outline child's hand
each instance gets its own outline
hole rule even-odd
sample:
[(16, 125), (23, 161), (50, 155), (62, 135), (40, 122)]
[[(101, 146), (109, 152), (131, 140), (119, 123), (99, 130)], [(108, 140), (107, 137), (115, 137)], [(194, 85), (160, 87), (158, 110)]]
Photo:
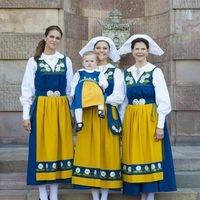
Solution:
[(73, 101), (74, 99), (74, 95), (70, 96), (70, 101)]
[(101, 87), (103, 91), (104, 93), (105, 91), (105, 86), (103, 85), (101, 85)]

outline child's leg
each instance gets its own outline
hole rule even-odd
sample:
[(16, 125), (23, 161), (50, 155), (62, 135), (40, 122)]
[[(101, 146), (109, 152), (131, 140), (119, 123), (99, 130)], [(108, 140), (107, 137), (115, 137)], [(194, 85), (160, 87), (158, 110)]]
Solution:
[(75, 114), (76, 122), (78, 123), (82, 123), (82, 116), (83, 112), (82, 108), (77, 108), (79, 109), (75, 109)]
[(58, 200), (58, 184), (50, 184), (50, 200)]
[(76, 123), (76, 132), (81, 131), (83, 126), (82, 120), (82, 116), (83, 112), (82, 108), (78, 108), (80, 109), (75, 109), (75, 113)]
[(98, 105), (98, 110), (104, 110), (104, 105)]
[(92, 189), (92, 194), (93, 200), (99, 200), (100, 191), (97, 189)]
[(102, 194), (101, 199), (102, 200), (107, 200), (108, 198), (108, 194), (109, 190), (107, 189), (101, 189)]
[(100, 118), (105, 118), (104, 109), (104, 105), (98, 105), (98, 114)]
[(48, 196), (47, 192), (46, 185), (40, 185), (38, 186), (39, 190), (39, 196), (40, 200), (48, 200)]
[(142, 193), (141, 196), (141, 200), (146, 200), (147, 198), (147, 193)]
[(146, 200), (154, 200), (154, 197), (155, 193), (147, 193), (147, 197)]

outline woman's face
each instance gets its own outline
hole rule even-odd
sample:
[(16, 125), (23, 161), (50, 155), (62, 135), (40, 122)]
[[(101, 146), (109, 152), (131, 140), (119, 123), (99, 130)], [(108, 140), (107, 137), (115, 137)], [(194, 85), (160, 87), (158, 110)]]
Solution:
[(132, 51), (132, 54), (135, 59), (135, 60), (139, 62), (146, 61), (146, 59), (148, 55), (149, 52), (146, 45), (144, 45), (146, 44), (142, 42), (139, 42), (135, 43), (135, 45)]
[(47, 48), (51, 50), (56, 50), (59, 45), (61, 41), (61, 36), (60, 32), (57, 31), (57, 30), (54, 30), (50, 31), (48, 35), (45, 37), (45, 41), (46, 43), (45, 48)]
[(104, 61), (107, 60), (109, 55), (110, 49), (107, 43), (108, 42), (100, 41), (95, 45), (94, 50), (97, 54), (98, 58), (100, 61)]

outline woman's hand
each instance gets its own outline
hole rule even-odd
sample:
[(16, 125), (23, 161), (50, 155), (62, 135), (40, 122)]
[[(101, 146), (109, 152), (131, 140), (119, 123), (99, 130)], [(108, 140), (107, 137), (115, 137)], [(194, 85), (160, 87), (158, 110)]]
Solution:
[(103, 85), (101, 85), (101, 87), (103, 91), (104, 93), (105, 91), (105, 86)]
[(29, 133), (31, 132), (31, 121), (29, 120), (24, 120), (23, 122), (23, 126), (26, 132)]
[(158, 141), (163, 139), (164, 137), (164, 132), (163, 128), (156, 128), (155, 137), (156, 140)]
[(70, 98), (71, 103), (74, 99), (74, 95), (70, 96)]

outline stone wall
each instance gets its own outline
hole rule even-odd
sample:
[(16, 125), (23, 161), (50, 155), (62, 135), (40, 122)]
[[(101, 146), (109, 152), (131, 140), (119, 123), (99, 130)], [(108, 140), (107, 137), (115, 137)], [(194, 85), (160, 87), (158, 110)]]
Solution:
[[(29, 57), (33, 56), (34, 51), (37, 44), (43, 37), (44, 31), (46, 27), (53, 24), (57, 24), (64, 28), (63, 18), (62, 1), (58, 0), (51, 1), (45, 0), (42, 1), (38, 0), (1, 0), (0, 3), (0, 75), (0, 144), (4, 143), (27, 144), (28, 139), (22, 127), (22, 119), (21, 106), (19, 102), (19, 97), (21, 93), (20, 88), (27, 60)], [(59, 49), (64, 52), (64, 45)]]
[(175, 140), (176, 144), (184, 144), (199, 145), (200, 141), (200, 83), (199, 74), (200, 76), (200, 7), (200, 0), (173, 0), (171, 7), (171, 23), (172, 43), (171, 41), (172, 56), (171, 71), (173, 78), (172, 82), (173, 86), (173, 97), (174, 105), (173, 103), (174, 114), (172, 128), (176, 134)]
[[(19, 101), (20, 91), (20, 87), (27, 59), (33, 55), (36, 45), (43, 37), (45, 28), (53, 24), (57, 24), (63, 29), (64, 35), (62, 44), (59, 51), (67, 55), (72, 59), (75, 70), (79, 68), (81, 59), (78, 53), (81, 48), (90, 39), (101, 34), (101, 27), (96, 20), (108, 21), (109, 12), (115, 8), (119, 9), (122, 13), (125, 21), (133, 20), (134, 24), (131, 29), (131, 34), (138, 33), (145, 33), (153, 37), (159, 44), (166, 53), (162, 56), (150, 56), (149, 61), (157, 65), (163, 70), (169, 89), (173, 107), (173, 112), (168, 119), (172, 142), (177, 145), (185, 143), (190, 144), (196, 144), (200, 143), (200, 124), (198, 119), (200, 118), (200, 80), (198, 75), (200, 71), (200, 44), (199, 40), (200, 32), (200, 4), (199, 0), (144, 0), (137, 1), (133, 0), (62, 0), (1, 0), (0, 5), (0, 95), (0, 143), (13, 143), (26, 144), (28, 139), (22, 127), (22, 120), (21, 107)], [(121, 67), (126, 68), (134, 63), (133, 58), (129, 55), (122, 58)]]

